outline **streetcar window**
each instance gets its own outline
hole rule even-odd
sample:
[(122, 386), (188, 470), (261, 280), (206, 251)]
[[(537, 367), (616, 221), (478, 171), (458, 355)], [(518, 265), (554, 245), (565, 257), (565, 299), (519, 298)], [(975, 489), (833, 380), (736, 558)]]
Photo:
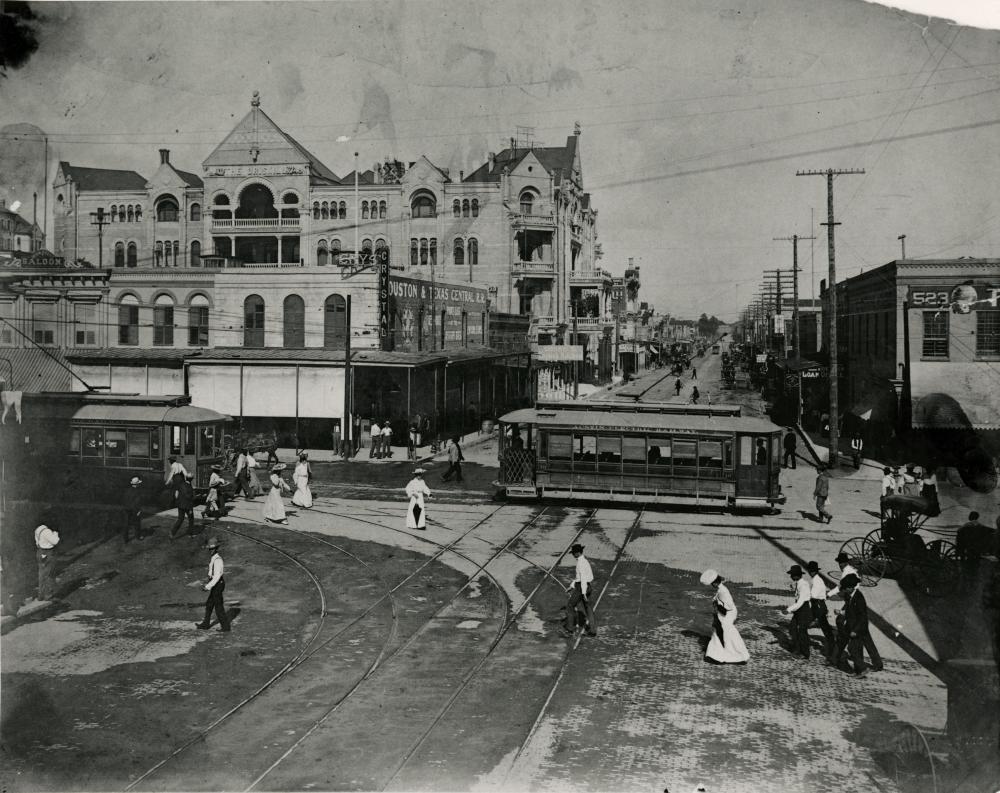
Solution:
[(149, 457), (152, 459), (157, 460), (161, 458), (160, 444), (160, 428), (150, 430), (149, 435), (150, 440), (149, 453)]
[(700, 472), (707, 475), (717, 477), (723, 466), (722, 451), (722, 443), (718, 441), (710, 441), (702, 440), (698, 442), (698, 464)]
[(647, 458), (650, 466), (660, 466), (668, 468), (671, 465), (673, 453), (671, 440), (668, 438), (650, 438)]
[(748, 466), (753, 464), (753, 445), (752, 438), (748, 436), (741, 436), (739, 439), (739, 464), (742, 466)]
[(626, 436), (622, 438), (622, 455), (623, 459), (626, 463), (639, 464), (644, 464), (646, 460), (646, 441), (645, 437)]
[(622, 459), (622, 439), (619, 437), (598, 437), (597, 444), (598, 461), (601, 463), (619, 464)]
[(201, 458), (211, 457), (215, 455), (215, 427), (212, 425), (203, 425), (199, 427), (199, 439), (198, 456)]
[(115, 462), (124, 461), (126, 456), (126, 431), (107, 429), (105, 436), (105, 451), (107, 462)]
[(733, 444), (731, 440), (726, 440), (723, 445), (724, 459), (724, 467), (730, 470), (733, 466)]
[(678, 472), (690, 473), (694, 473), (697, 465), (697, 444), (695, 441), (679, 440), (674, 440), (672, 445), (673, 447), (673, 463), (676, 469), (686, 469)]
[(103, 457), (103, 428), (84, 428), (82, 432), (82, 443), (83, 457), (88, 458), (99, 458)]
[(177, 425), (172, 425), (170, 428), (171, 432), (170, 439), (170, 454), (175, 455), (179, 455), (181, 452), (181, 439), (182, 427)]
[(134, 459), (148, 459), (150, 455), (149, 444), (150, 431), (146, 430), (129, 430), (128, 435), (128, 457)]
[(559, 460), (568, 461), (572, 459), (572, 436), (555, 433), (547, 433), (549, 452), (548, 456), (550, 460)]
[(69, 454), (78, 457), (80, 456), (81, 446), (81, 430), (78, 428), (73, 428), (70, 432)]
[(771, 460), (773, 466), (777, 466), (778, 460), (780, 460), (780, 443), (778, 434), (771, 435)]
[(184, 428), (185, 432), (184, 455), (195, 455), (195, 436), (194, 427), (188, 426)]
[(579, 462), (594, 462), (596, 459), (596, 437), (592, 435), (584, 435), (574, 434), (573, 438), (574, 454), (574, 461)]

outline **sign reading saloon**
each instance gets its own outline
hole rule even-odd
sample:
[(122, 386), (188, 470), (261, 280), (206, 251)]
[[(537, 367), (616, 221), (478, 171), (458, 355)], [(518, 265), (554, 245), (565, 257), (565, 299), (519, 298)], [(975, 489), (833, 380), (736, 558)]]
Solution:
[(994, 309), (1000, 307), (1000, 287), (990, 285), (967, 282), (953, 287), (910, 287), (908, 294), (909, 305), (914, 308), (950, 308), (953, 313), (965, 314), (982, 309)]
[(433, 286), (427, 281), (390, 274), (388, 276), (389, 348), (402, 351), (424, 351), (463, 347), (470, 344), (485, 344), (485, 324), (489, 297), (487, 289), (470, 285), (457, 285), (437, 282)]

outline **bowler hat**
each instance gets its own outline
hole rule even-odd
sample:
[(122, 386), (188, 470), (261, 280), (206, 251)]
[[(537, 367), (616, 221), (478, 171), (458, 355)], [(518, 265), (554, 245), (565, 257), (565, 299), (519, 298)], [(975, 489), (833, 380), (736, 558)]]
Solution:
[(840, 588), (852, 588), (857, 587), (860, 583), (859, 577), (853, 574), (847, 574), (840, 582)]
[(219, 464), (215, 464), (211, 466), (211, 470), (216, 471), (222, 471), (223, 469), (221, 465)]
[(580, 544), (573, 544), (571, 547), (571, 553), (575, 553), (579, 552), (582, 553), (584, 549), (584, 546)]
[(819, 564), (815, 561), (809, 561), (806, 566), (807, 571), (813, 574), (819, 572)]
[(797, 565), (792, 565), (788, 571), (788, 575), (795, 577), (795, 576), (802, 577), (803, 573), (801, 566), (796, 564)]
[(842, 551), (835, 557), (835, 561), (839, 563), (840, 562), (845, 562), (845, 563), (850, 561), (850, 557), (846, 553)]

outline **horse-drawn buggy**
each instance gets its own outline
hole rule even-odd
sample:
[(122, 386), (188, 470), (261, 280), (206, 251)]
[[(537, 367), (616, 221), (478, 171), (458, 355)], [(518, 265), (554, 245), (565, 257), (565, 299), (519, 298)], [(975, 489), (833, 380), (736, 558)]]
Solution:
[(858, 571), (864, 585), (872, 586), (884, 577), (892, 577), (905, 584), (909, 583), (925, 594), (933, 596), (945, 596), (954, 591), (960, 581), (960, 571), (955, 544), (945, 539), (926, 539), (918, 533), (929, 519), (941, 514), (937, 499), (901, 494), (882, 497), (881, 526), (864, 537), (853, 538), (844, 543), (840, 550), (849, 557), (850, 562)]
[(278, 435), (276, 431), (257, 433), (251, 433), (244, 431), (238, 431), (232, 435), (227, 433), (224, 437), (223, 460), (223, 469), (228, 470), (234, 470), (241, 450), (246, 449), (250, 455), (268, 454), (268, 464), (272, 459), (277, 462)]

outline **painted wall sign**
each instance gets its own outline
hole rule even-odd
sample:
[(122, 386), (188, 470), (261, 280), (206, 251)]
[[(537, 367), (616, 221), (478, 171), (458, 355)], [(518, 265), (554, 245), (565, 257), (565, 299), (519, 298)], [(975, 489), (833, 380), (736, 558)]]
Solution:
[(243, 165), (239, 166), (217, 166), (205, 168), (205, 174), (209, 177), (239, 177), (262, 176), (286, 176), (301, 175), (305, 173), (305, 167), (297, 165)]
[(908, 304), (914, 308), (950, 308), (953, 313), (965, 314), (982, 309), (995, 309), (1000, 307), (1000, 287), (986, 284), (977, 284), (970, 281), (956, 286), (908, 288)]
[(423, 280), (392, 275), (390, 268), (387, 287), (389, 312), (388, 325), (391, 338), (389, 349), (405, 351), (424, 351), (463, 347), (467, 344), (485, 344), (484, 327), (489, 297), (488, 290), (474, 285), (434, 284)]

